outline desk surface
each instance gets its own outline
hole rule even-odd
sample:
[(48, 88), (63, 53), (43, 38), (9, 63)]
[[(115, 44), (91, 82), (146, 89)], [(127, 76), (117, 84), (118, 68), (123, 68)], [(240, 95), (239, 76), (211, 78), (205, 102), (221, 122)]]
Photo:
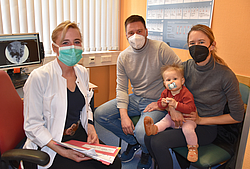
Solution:
[(98, 89), (98, 86), (95, 85), (89, 82), (89, 88), (94, 90)]

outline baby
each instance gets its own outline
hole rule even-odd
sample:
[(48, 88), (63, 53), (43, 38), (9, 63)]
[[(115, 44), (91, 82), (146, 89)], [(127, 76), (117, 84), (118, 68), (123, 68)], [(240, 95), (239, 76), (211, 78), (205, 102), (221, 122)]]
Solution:
[[(144, 119), (144, 125), (147, 136), (158, 134), (156, 133), (163, 131), (167, 128), (171, 127), (175, 129), (177, 125), (172, 120), (170, 114), (177, 112), (180, 112), (184, 114), (188, 114), (196, 111), (196, 108), (194, 102), (193, 96), (189, 90), (184, 86), (185, 79), (184, 78), (184, 71), (181, 65), (175, 64), (171, 65), (167, 65), (162, 67), (161, 72), (163, 78), (165, 89), (161, 94), (161, 98), (157, 102), (159, 109), (165, 109), (169, 112), (162, 120), (155, 124), (154, 123), (152, 118), (147, 115)], [(189, 150), (188, 154), (187, 159), (192, 162), (196, 162), (198, 159), (198, 144), (197, 137), (195, 132), (196, 124), (193, 120), (183, 120), (182, 129), (188, 145), (187, 146)]]

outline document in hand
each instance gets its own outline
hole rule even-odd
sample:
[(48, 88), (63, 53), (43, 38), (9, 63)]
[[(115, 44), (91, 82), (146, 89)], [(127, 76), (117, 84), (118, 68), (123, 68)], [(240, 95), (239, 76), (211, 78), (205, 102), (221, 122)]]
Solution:
[(102, 162), (103, 163), (107, 165), (112, 164), (116, 156), (121, 148), (119, 147), (111, 146), (100, 144), (90, 144), (86, 142), (79, 141), (73, 140), (69, 140), (71, 141), (63, 142), (55, 142), (59, 145), (64, 147), (73, 149), (74, 150), (82, 153), (86, 155), (87, 156)]

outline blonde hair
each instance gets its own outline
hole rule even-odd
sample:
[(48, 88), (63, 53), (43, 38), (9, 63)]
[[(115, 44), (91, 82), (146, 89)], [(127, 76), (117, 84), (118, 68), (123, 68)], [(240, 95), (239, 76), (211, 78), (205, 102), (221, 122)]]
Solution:
[(65, 35), (67, 31), (69, 28), (73, 28), (78, 30), (82, 40), (82, 36), (79, 28), (76, 23), (69, 21), (65, 21), (61, 23), (53, 30), (51, 37), (53, 42), (55, 43), (58, 38), (58, 36), (62, 31), (60, 42), (61, 43), (65, 37)]
[(180, 73), (182, 76), (183, 78), (184, 76), (184, 69), (182, 65), (174, 63), (174, 64), (169, 65), (165, 65), (161, 67), (161, 72), (162, 78), (164, 73), (164, 72), (168, 70), (173, 70)]
[[(194, 25), (189, 32), (187, 38), (187, 44), (189, 40), (189, 36), (192, 31), (200, 31), (204, 33), (209, 39), (210, 41), (210, 46), (215, 40), (215, 39), (214, 35), (212, 31), (208, 26), (200, 24), (196, 24), (198, 25)], [(212, 55), (217, 63), (219, 63), (219, 64), (227, 66), (227, 65), (223, 59), (219, 57), (216, 53), (217, 52), (217, 48), (215, 46), (214, 48), (211, 52)]]

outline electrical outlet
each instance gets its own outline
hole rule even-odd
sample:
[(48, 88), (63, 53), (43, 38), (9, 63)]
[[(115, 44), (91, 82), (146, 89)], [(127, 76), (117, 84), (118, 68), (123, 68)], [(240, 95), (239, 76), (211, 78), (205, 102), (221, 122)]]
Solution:
[(104, 62), (111, 62), (112, 60), (111, 61), (112, 57), (111, 55), (103, 55), (105, 56), (101, 56), (101, 63)]
[(89, 56), (89, 64), (91, 64), (95, 63), (95, 56), (91, 56), (90, 58)]

